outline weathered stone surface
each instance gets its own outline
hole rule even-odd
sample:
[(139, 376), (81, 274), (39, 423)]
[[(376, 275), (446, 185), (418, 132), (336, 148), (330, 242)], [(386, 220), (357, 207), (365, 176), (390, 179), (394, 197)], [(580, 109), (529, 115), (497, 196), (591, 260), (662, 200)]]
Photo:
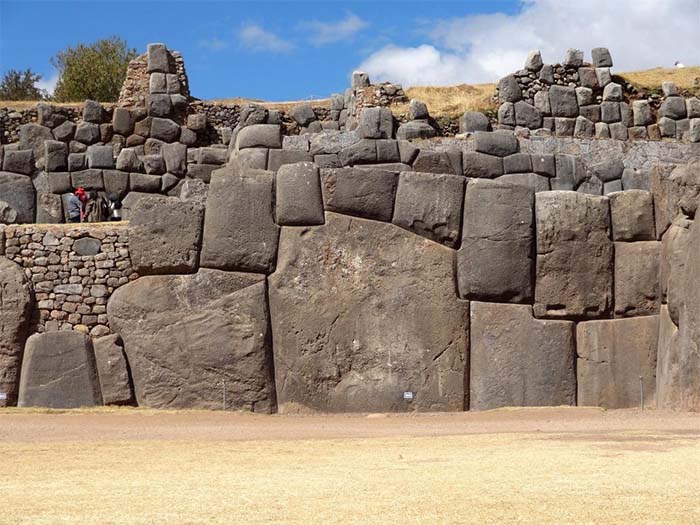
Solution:
[(276, 224), (288, 226), (315, 225), (324, 224), (324, 209), (322, 193), (318, 168), (312, 162), (300, 162), (295, 164), (287, 164), (280, 167), (276, 174), (275, 184), (276, 198)]
[(37, 193), (37, 200), (36, 223), (59, 223), (63, 222), (64, 215), (63, 212), (62, 197), (59, 195), (51, 193), (39, 192), (41, 193)]
[(598, 68), (612, 67), (613, 65), (612, 59), (610, 53), (608, 49), (604, 47), (598, 47), (592, 49), (592, 62), (595, 67)]
[(72, 249), (77, 255), (82, 256), (93, 256), (101, 252), (101, 244), (100, 240), (93, 237), (82, 237), (75, 240), (73, 244)]
[(200, 266), (229, 270), (268, 273), (273, 271), (277, 254), (277, 245), (279, 229), (274, 220), (274, 173), (258, 170), (242, 170), (240, 173), (228, 166), (213, 172), (208, 197), (207, 210), (205, 216)]
[(682, 352), (678, 326), (674, 323), (669, 314), (669, 308), (665, 305), (661, 305), (659, 316), (656, 377), (656, 404), (659, 409), (677, 409), (685, 403), (681, 400), (686, 396), (686, 389), (689, 384), (693, 386), (692, 370), (688, 376), (684, 367), (686, 355)]
[(467, 111), (459, 118), (459, 128), (461, 133), (480, 131), (489, 131), (491, 128), (490, 122), (487, 116), (480, 112), (474, 111)]
[(84, 121), (98, 124), (102, 122), (103, 118), (103, 109), (100, 103), (96, 101), (90, 100), (86, 100), (84, 103), (82, 116)]
[(578, 406), (596, 406), (610, 409), (639, 407), (641, 402), (641, 387), (643, 387), (645, 406), (654, 406), (654, 396), (656, 388), (657, 343), (659, 316), (655, 315), (630, 319), (604, 320), (579, 323), (576, 330)]
[(469, 181), (466, 188), (463, 211), (462, 243), (457, 255), (457, 276), (459, 295), (467, 299), (506, 302), (526, 302), (532, 299), (533, 238), (533, 192), (527, 188), (496, 181), (478, 179)]
[(113, 196), (121, 199), (125, 196), (129, 188), (129, 173), (123, 171), (111, 170), (103, 170), (103, 183), (105, 192), (108, 197)]
[(255, 147), (278, 148), (282, 148), (282, 137), (279, 125), (269, 124), (254, 124), (243, 128), (238, 133), (236, 137), (236, 148), (239, 149)]
[(339, 153), (339, 160), (342, 166), (350, 166), (360, 164), (376, 163), (377, 156), (376, 151), (376, 141), (372, 139), (362, 139), (362, 140), (342, 148)]
[(268, 310), (266, 302), (264, 276), (201, 269), (197, 274), (178, 276), (147, 276), (121, 287), (111, 296), (107, 308), (110, 325), (122, 337), (132, 376), (135, 395), (139, 406), (155, 408), (188, 408), (221, 409), (224, 387), (226, 391), (227, 409), (269, 413), (275, 411), (275, 396), (272, 372), (271, 341)]
[(68, 149), (65, 143), (58, 141), (51, 140), (44, 143), (45, 147), (45, 154), (44, 167), (47, 172), (65, 171), (67, 167), (67, 153)]
[[(501, 125), (510, 126), (514, 127), (516, 125), (515, 116), (515, 105), (511, 102), (504, 102), (499, 106), (498, 113), (498, 123)], [(482, 131), (488, 131), (487, 129)]]
[(628, 190), (607, 194), (610, 201), (612, 232), (612, 241), (647, 241), (656, 239), (654, 220), (653, 198), (651, 192), (640, 190)]
[(31, 286), (22, 268), (5, 257), (0, 257), (0, 392), (6, 393), (6, 398), (0, 401), (0, 407), (7, 406), (15, 406), (17, 399), (20, 366), (31, 314), (32, 297)]
[(150, 123), (150, 137), (152, 138), (161, 140), (167, 142), (174, 142), (178, 139), (181, 127), (171, 120), (166, 118), (152, 117)]
[(153, 174), (133, 173), (129, 173), (129, 187), (132, 192), (158, 193), (160, 191), (162, 184), (161, 176)]
[(146, 96), (146, 106), (147, 114), (152, 117), (169, 117), (173, 110), (171, 98), (168, 94), (150, 94)]
[(661, 302), (667, 302), (670, 316), (675, 324), (679, 323), (681, 305), (685, 294), (683, 287), (684, 269), (688, 258), (687, 253), (687, 246), (689, 238), (689, 229), (693, 222), (679, 216), (674, 221), (662, 237), (659, 259), (659, 291)]
[(463, 174), (468, 177), (473, 178), (494, 178), (504, 174), (504, 163), (502, 157), (476, 152), (465, 152), (463, 155)]
[(35, 334), (27, 339), (22, 366), (19, 391), (18, 406), (25, 407), (72, 408), (95, 406), (102, 405), (102, 401), (92, 345), (89, 337), (77, 331), (55, 331)]
[(470, 409), (475, 410), (493, 409), (506, 406), (548, 406), (575, 405), (576, 387), (574, 323), (567, 321), (545, 321), (533, 319), (531, 306), (471, 302)]
[(658, 279), (660, 242), (656, 241), (642, 241), (638, 242), (628, 243), (615, 242), (615, 317), (628, 317), (654, 314), (658, 313), (659, 285)]
[(133, 391), (129, 375), (127, 362), (123, 351), (121, 338), (117, 333), (94, 339), (93, 344), (96, 364), (104, 405), (126, 405), (133, 403)]
[(177, 198), (158, 195), (140, 198), (138, 212), (130, 218), (129, 247), (133, 268), (139, 275), (178, 273), (191, 273), (197, 270), (204, 212), (203, 208), (197, 204), (184, 202)]
[(516, 102), (522, 99), (522, 92), (514, 75), (509, 75), (499, 80), (498, 87), (499, 102)]
[(503, 158), (504, 173), (527, 173), (532, 171), (532, 165), (530, 155), (526, 153), (516, 153)]
[(477, 152), (483, 153), (500, 157), (504, 157), (518, 152), (519, 146), (517, 138), (511, 132), (475, 132), (476, 139), (475, 144), (475, 148)]
[(400, 172), (392, 222), (396, 225), (450, 247), (454, 248), (459, 244), (462, 207), (464, 190), (466, 180), (463, 176), (412, 172)]
[(100, 130), (99, 125), (95, 123), (85, 122), (80, 122), (77, 126), (75, 133), (75, 140), (87, 145), (93, 144), (99, 141), (100, 137)]
[(667, 117), (675, 120), (684, 119), (687, 115), (686, 103), (684, 98), (679, 96), (670, 96), (663, 101), (659, 109), (659, 115), (663, 117)]
[(537, 259), (534, 314), (538, 317), (589, 319), (608, 315), (612, 306), (613, 245), (610, 239), (610, 219), (608, 199), (575, 192), (553, 191), (536, 194)]
[(33, 150), (34, 158), (37, 159), (43, 158), (44, 152), (44, 141), (53, 139), (53, 136), (49, 128), (35, 123), (22, 124), (19, 129), (19, 150), (25, 150), (29, 149)]
[(551, 190), (550, 181), (548, 177), (534, 173), (517, 173), (513, 174), (507, 174), (497, 178), (499, 182), (525, 187), (536, 193)]
[(427, 121), (421, 120), (413, 120), (400, 125), (396, 133), (396, 138), (402, 140), (407, 140), (426, 139), (434, 137), (438, 134), (436, 131)]
[(34, 155), (32, 149), (22, 150), (8, 151), (4, 153), (3, 166), (3, 171), (17, 173), (25, 175), (31, 175), (34, 171)]
[(326, 210), (372, 219), (389, 222), (391, 221), (398, 176), (395, 172), (379, 169), (340, 168), (321, 170), (321, 177), (323, 192), (323, 198)]
[(107, 145), (93, 145), (88, 147), (86, 156), (88, 168), (105, 168), (110, 169), (115, 167), (112, 147)]
[[(270, 149), (269, 152), (268, 163), (266, 167), (270, 171), (277, 172), (282, 165), (295, 164), (301, 162), (313, 162), (314, 160), (313, 156), (308, 152), (296, 150)], [(241, 150), (244, 152), (247, 150)]]
[[(463, 410), (465, 406), (465, 379), (468, 345), (468, 305), (455, 297), (452, 279), (452, 250), (391, 225), (327, 213), (325, 225), (306, 228), (283, 228), (278, 269), (268, 280), (275, 347), (275, 373), (280, 411), (316, 410), (333, 412), (354, 411)], [(310, 316), (304, 311), (311, 305), (317, 305), (315, 315)], [(403, 400), (403, 392), (414, 392), (413, 401)]]
[(179, 143), (174, 143), (170, 144), (164, 144), (162, 147), (162, 154), (167, 172), (177, 176), (184, 176), (187, 171), (187, 146)]
[(575, 118), (578, 114), (578, 104), (575, 89), (571, 87), (567, 87), (556, 85), (550, 86), (549, 97), (552, 116), (557, 117)]
[(312, 121), (317, 120), (316, 114), (314, 113), (313, 109), (310, 104), (302, 104), (294, 107), (289, 111), (289, 116), (294, 120), (301, 126), (306, 126), (312, 122)]
[(6, 203), (17, 212), (16, 223), (30, 223), (34, 222), (36, 205), (36, 192), (33, 184), (31, 178), (20, 174), (5, 172), (0, 172), (0, 200)]
[(515, 103), (514, 107), (515, 111), (516, 125), (526, 127), (530, 129), (537, 129), (541, 127), (542, 123), (542, 117), (539, 111), (532, 105), (522, 100)]
[(460, 174), (463, 172), (462, 163), (461, 152), (439, 151), (434, 151), (421, 149), (413, 163), (413, 171), (429, 173), (441, 173)]
[(650, 124), (654, 122), (654, 117), (650, 106), (648, 101), (644, 100), (636, 100), (632, 102), (633, 118), (634, 126), (645, 126)]

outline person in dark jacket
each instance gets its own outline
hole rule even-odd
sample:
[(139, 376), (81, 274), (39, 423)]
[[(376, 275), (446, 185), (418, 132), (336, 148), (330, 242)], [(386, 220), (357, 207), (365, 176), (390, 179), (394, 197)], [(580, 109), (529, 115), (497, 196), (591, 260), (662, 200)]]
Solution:
[(85, 190), (81, 187), (78, 187), (73, 194), (72, 192), (68, 197), (68, 220), (72, 223), (80, 223), (83, 219)]
[(122, 206), (121, 200), (114, 194), (110, 194), (108, 197), (108, 221), (122, 221), (122, 214), (121, 210)]

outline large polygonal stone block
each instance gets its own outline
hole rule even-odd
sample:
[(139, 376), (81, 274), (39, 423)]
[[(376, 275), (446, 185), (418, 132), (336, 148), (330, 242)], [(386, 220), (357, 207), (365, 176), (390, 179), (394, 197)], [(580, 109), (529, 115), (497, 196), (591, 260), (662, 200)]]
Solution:
[(93, 340), (94, 353), (104, 405), (121, 405), (130, 404), (133, 400), (133, 392), (128, 367), (124, 353), (121, 338), (118, 334), (112, 334)]
[(265, 300), (265, 276), (212, 270), (200, 270), (197, 274), (142, 277), (116, 290), (109, 300), (107, 310), (111, 328), (121, 335), (133, 378), (134, 393), (139, 406), (154, 408), (183, 408), (220, 409), (226, 391), (226, 408), (266, 413), (275, 412), (275, 401), (268, 308)]
[(549, 406), (574, 405), (576, 399), (575, 343), (573, 321), (544, 321), (533, 318), (531, 306), (521, 305), (471, 302), (470, 331), (471, 335), (470, 374), (470, 410), (484, 410), (510, 406)]
[(609, 314), (612, 306), (613, 248), (610, 238), (610, 216), (608, 198), (568, 191), (538, 192), (535, 197), (537, 240), (537, 257), (534, 313), (538, 317), (585, 319), (603, 317)]
[(549, 98), (552, 117), (558, 117), (575, 118), (579, 114), (577, 98), (575, 89), (573, 87), (554, 85), (549, 88)]
[(236, 149), (241, 149), (255, 147), (278, 148), (282, 148), (282, 139), (280, 126), (273, 124), (254, 124), (243, 128), (239, 131), (236, 137)]
[[(22, 356), (31, 315), (32, 296), (31, 285), (21, 267), (5, 257), (0, 257), (0, 392), (6, 394), (4, 399), (0, 399), (0, 407), (16, 405)], [(4, 235), (1, 236), (4, 244)]]
[(318, 168), (312, 162), (300, 162), (295, 164), (287, 164), (280, 167), (276, 174), (276, 221), (278, 225), (292, 226), (324, 224), (324, 208)]
[(607, 194), (610, 200), (612, 231), (612, 237), (614, 241), (643, 241), (656, 239), (654, 218), (653, 198), (651, 192), (640, 190), (628, 190)]
[(659, 285), (659, 263), (660, 241), (641, 241), (630, 243), (615, 242), (615, 317), (628, 317), (654, 314), (658, 313)]
[(464, 190), (466, 179), (461, 176), (454, 175), (410, 172), (400, 172), (392, 222), (396, 225), (452, 248), (456, 248), (459, 243), (462, 207)]
[(21, 373), (18, 406), (23, 407), (71, 408), (97, 406), (102, 405), (102, 401), (92, 344), (89, 337), (77, 331), (57, 331), (35, 334), (27, 339)]
[[(468, 346), (468, 304), (455, 298), (452, 271), (452, 250), (389, 224), (327, 213), (325, 225), (303, 228), (283, 228), (280, 241), (280, 257), (277, 270), (269, 279), (277, 394), (280, 411), (316, 410), (330, 412), (377, 412), (423, 410), (463, 410), (465, 406), (465, 380)], [(404, 392), (413, 392), (412, 400), (404, 399)], [(310, 307), (315, 315), (307, 315)]]
[(630, 319), (602, 320), (579, 323), (576, 330), (578, 402), (578, 406), (596, 406), (610, 409), (640, 407), (643, 392), (645, 406), (654, 406), (654, 396), (656, 387), (657, 343), (659, 316), (655, 315)]
[(504, 131), (490, 132), (485, 132), (477, 131), (475, 134), (475, 147), (477, 152), (483, 153), (500, 157), (504, 157), (518, 152), (519, 146), (518, 140), (512, 133)]
[(325, 209), (331, 211), (387, 222), (391, 221), (397, 182), (397, 174), (391, 171), (378, 169), (340, 168), (321, 170), (321, 176)]
[(139, 275), (177, 273), (182, 274), (196, 271), (199, 258), (204, 211), (202, 207), (193, 203), (182, 202), (179, 198), (157, 195), (140, 198), (138, 212), (130, 216), (129, 247), (133, 268)]
[(379, 139), (391, 139), (393, 136), (393, 116), (389, 108), (381, 107), (369, 107), (363, 109), (360, 115), (359, 126), (357, 130), (358, 135), (362, 138)]
[(519, 303), (531, 300), (533, 291), (532, 282), (534, 232), (533, 227), (533, 215), (534, 195), (530, 189), (496, 181), (478, 179), (469, 181), (466, 190), (463, 210), (462, 243), (457, 255), (457, 278), (460, 297), (475, 300), (513, 302)]
[(274, 173), (260, 170), (243, 170), (239, 172), (228, 166), (212, 172), (210, 188), (204, 225), (202, 251), (200, 264), (204, 267), (238, 271), (269, 273), (273, 271), (277, 254), (277, 246), (279, 229), (274, 220)]

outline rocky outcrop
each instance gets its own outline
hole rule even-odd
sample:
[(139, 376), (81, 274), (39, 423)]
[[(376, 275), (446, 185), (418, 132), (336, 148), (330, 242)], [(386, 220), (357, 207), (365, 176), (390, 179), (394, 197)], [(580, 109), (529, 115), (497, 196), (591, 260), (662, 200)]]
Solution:
[(222, 407), (225, 390), (227, 409), (269, 413), (275, 411), (275, 395), (272, 369), (271, 342), (264, 276), (202, 269), (195, 274), (143, 277), (119, 289), (110, 299), (107, 310), (111, 328), (121, 335), (132, 375), (135, 395), (139, 406), (155, 408), (191, 408), (218, 409)]
[(465, 406), (465, 384), (468, 343), (468, 304), (457, 299), (454, 293), (451, 250), (392, 225), (329, 213), (323, 226), (281, 229), (279, 267), (269, 279), (270, 304), (275, 345), (275, 373), (280, 411), (314, 410), (336, 412), (368, 411), (463, 410)]
[(35, 334), (28, 338), (22, 365), (18, 404), (21, 407), (76, 408), (102, 405), (102, 400), (92, 344), (89, 337), (76, 331), (61, 331)]
[(16, 264), (5, 257), (0, 256), (0, 393), (4, 394), (0, 399), (0, 407), (7, 406), (12, 406), (16, 403), (20, 368), (31, 313), (32, 295), (30, 283), (21, 268)]

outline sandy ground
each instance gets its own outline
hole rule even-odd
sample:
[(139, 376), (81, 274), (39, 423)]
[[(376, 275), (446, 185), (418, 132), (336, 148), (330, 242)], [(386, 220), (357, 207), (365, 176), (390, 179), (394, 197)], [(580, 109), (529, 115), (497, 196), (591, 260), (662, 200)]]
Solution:
[(203, 411), (164, 412), (133, 409), (53, 412), (0, 408), (0, 523), (44, 524), (83, 523), (307, 523), (700, 523), (700, 414), (647, 411), (609, 411), (575, 408), (513, 409), (474, 413), (410, 415), (265, 416)]

